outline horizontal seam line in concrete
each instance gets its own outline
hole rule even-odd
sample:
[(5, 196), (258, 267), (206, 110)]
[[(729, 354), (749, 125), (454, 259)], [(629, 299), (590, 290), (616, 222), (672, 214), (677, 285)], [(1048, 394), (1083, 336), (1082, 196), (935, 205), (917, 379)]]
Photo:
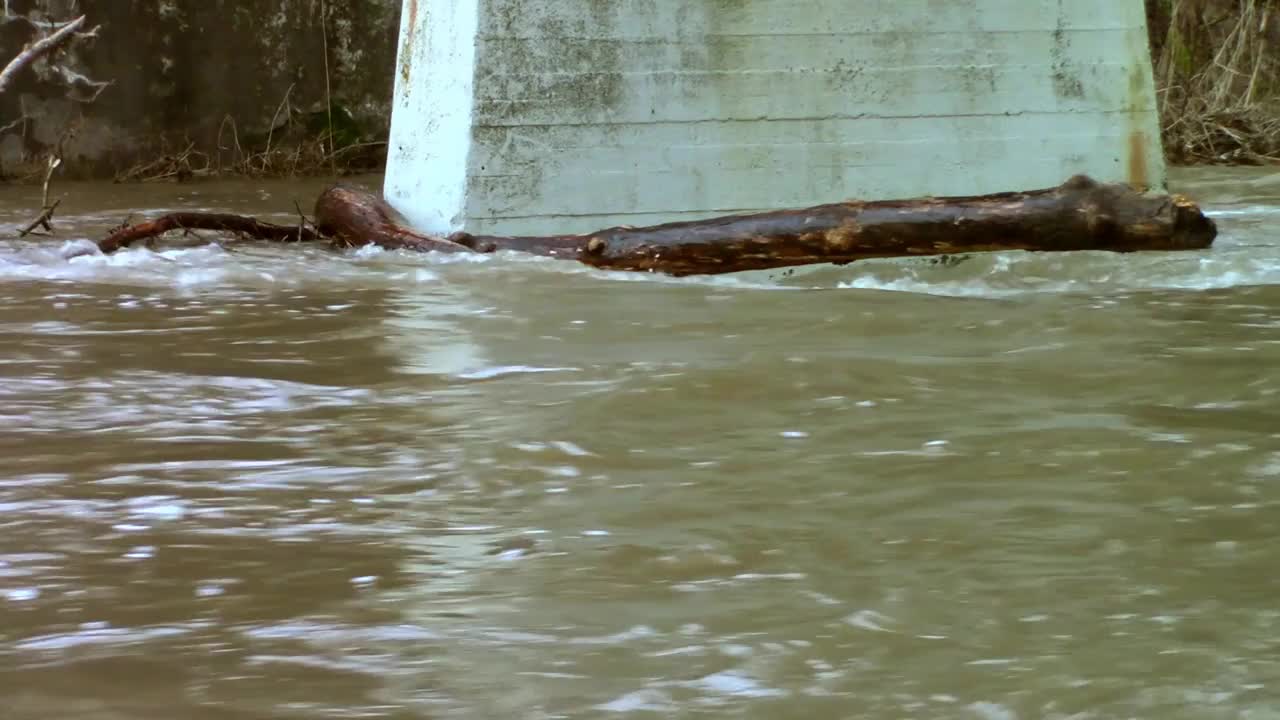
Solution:
[(595, 213), (569, 213), (555, 212), (538, 215), (496, 215), (468, 216), (467, 220), (513, 220), (559, 218), (625, 217), (642, 216), (663, 216), (696, 215), (711, 213), (719, 215), (762, 212), (768, 209), (746, 208), (735, 209), (727, 208), (716, 208), (707, 210), (649, 211)]
[[(1013, 72), (1041, 70), (1057, 73), (1062, 71), (1062, 63), (1030, 63), (1024, 64), (1002, 63), (974, 63), (958, 65), (951, 64), (909, 65), (852, 65), (845, 67), (798, 67), (776, 68), (676, 70), (667, 69), (600, 71), (526, 71), (510, 72), (494, 71), (485, 73), (485, 77), (513, 77), (517, 78), (540, 77), (685, 76), (714, 75), (719, 76), (813, 74), (847, 75), (871, 71), (890, 71), (904, 73), (927, 71), (950, 71), (1007, 70)], [(1115, 68), (1119, 70), (1130, 71), (1129, 64), (1120, 62), (1072, 62), (1069, 67), (1076, 69)]]
[(684, 120), (607, 121), (589, 121), (565, 123), (504, 123), (478, 122), (474, 128), (527, 128), (542, 127), (546, 128), (611, 127), (650, 127), (668, 125), (676, 126), (702, 124), (757, 124), (762, 122), (781, 123), (807, 123), (840, 120), (858, 121), (869, 120), (924, 120), (934, 122), (947, 119), (1000, 118), (1015, 116), (1096, 115), (1111, 116), (1151, 114), (1157, 112), (1156, 107), (1146, 108), (1126, 108), (1111, 110), (1010, 111), (990, 113), (923, 115), (834, 115), (792, 118), (772, 118), (760, 116), (737, 118), (715, 118)]
[[(617, 43), (685, 45), (705, 45), (708, 39), (731, 38), (767, 38), (790, 37), (798, 38), (899, 36), (904, 30), (884, 30), (878, 31), (822, 32), (768, 33), (709, 33), (692, 36), (687, 40), (660, 36), (600, 36), (542, 35), (538, 34), (520, 35), (501, 35), (480, 33), (479, 40), (525, 40), (543, 42), (583, 41)], [(1031, 29), (998, 29), (994, 30), (971, 30), (907, 31), (912, 36), (945, 36), (950, 35), (971, 37), (977, 35), (1055, 35), (1057, 30)], [(1136, 32), (1143, 31), (1140, 25), (1124, 25), (1107, 27), (1065, 28), (1061, 30), (1062, 34), (1113, 33)]]
[[(716, 142), (712, 143), (682, 142), (623, 146), (615, 149), (627, 151), (637, 148), (689, 151), (756, 150), (775, 149), (785, 151), (811, 149), (826, 151), (841, 149), (872, 149), (881, 147), (934, 145), (948, 148), (957, 146), (955, 140), (924, 137), (912, 137), (877, 140), (858, 140), (814, 142), (798, 141), (758, 142)], [(1070, 141), (1097, 138), (1121, 139), (1129, 136), (1127, 129), (1120, 129), (1115, 132), (1102, 134), (1089, 132), (1053, 133), (1038, 135), (988, 135), (964, 138), (963, 143), (1004, 143), (1011, 142), (1034, 143), (1049, 139), (1060, 141)], [(549, 152), (558, 153), (578, 151), (597, 152), (614, 148), (598, 145), (566, 145), (547, 148)], [(485, 177), (522, 177), (524, 172), (486, 174)]]

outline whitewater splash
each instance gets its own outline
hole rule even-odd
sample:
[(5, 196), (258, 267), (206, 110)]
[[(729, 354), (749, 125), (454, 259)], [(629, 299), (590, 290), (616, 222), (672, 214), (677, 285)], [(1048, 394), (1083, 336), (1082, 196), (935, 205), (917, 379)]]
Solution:
[(365, 248), (337, 253), (322, 247), (276, 246), (265, 244), (163, 244), (157, 249), (138, 247), (103, 256), (88, 238), (53, 241), (0, 241), (0, 281), (53, 281), (192, 289), (223, 287), (297, 287), (320, 283), (333, 287), (348, 283), (389, 287), (474, 281), (476, 275), (501, 275), (509, 281), (534, 282), (548, 274), (592, 281), (652, 283), (763, 290), (875, 290), (959, 297), (1010, 297), (1029, 293), (1120, 292), (1150, 289), (1193, 290), (1280, 284), (1280, 240), (1270, 231), (1280, 206), (1252, 204), (1210, 210), (1222, 233), (1209, 251), (1119, 254), (1104, 252), (1043, 253), (1016, 252), (863, 261), (843, 266), (820, 265), (709, 276), (675, 278), (664, 275), (601, 270), (571, 262), (511, 253), (488, 255), (428, 254)]

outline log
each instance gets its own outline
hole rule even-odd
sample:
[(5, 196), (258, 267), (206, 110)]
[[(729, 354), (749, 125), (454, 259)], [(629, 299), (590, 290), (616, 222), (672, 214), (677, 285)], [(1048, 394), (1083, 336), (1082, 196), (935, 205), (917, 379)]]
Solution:
[(330, 187), (319, 197), (315, 212), (318, 229), (350, 246), (372, 243), (390, 249), (486, 253), (505, 250), (576, 260), (598, 268), (683, 275), (724, 273), (820, 263), (846, 264), (860, 259), (1019, 250), (1053, 252), (1091, 250), (1121, 252), (1207, 249), (1216, 238), (1216, 226), (1193, 201), (1179, 195), (1141, 193), (1124, 184), (1101, 184), (1086, 176), (1076, 176), (1056, 188), (986, 195), (863, 202), (851, 201), (811, 207), (638, 227), (616, 227), (579, 235), (539, 236), (492, 236), (458, 233), (439, 238), (408, 229), (389, 205), (370, 193), (340, 185)]
[(289, 226), (262, 222), (253, 218), (232, 214), (197, 212), (184, 212), (164, 215), (142, 223), (121, 225), (98, 243), (99, 250), (105, 254), (113, 253), (141, 240), (154, 238), (171, 231), (178, 230), (186, 231), (203, 230), (227, 233), (263, 240), (282, 242), (305, 242), (318, 240), (322, 237), (312, 229), (301, 225)]
[(318, 197), (315, 211), (318, 230), (333, 239), (335, 244), (342, 247), (357, 247), (370, 244), (393, 250), (405, 249), (427, 252), (475, 252), (471, 248), (444, 238), (439, 238), (419, 233), (404, 225), (402, 220), (391, 206), (372, 194), (337, 184), (329, 188)]
[(1050, 189), (985, 195), (878, 201), (849, 201), (799, 209), (736, 215), (643, 227), (614, 227), (587, 234), (543, 236), (491, 236), (458, 232), (443, 238), (410, 229), (392, 207), (372, 193), (339, 184), (326, 189), (315, 203), (316, 231), (300, 226), (273, 225), (242, 216), (208, 213), (178, 213), (118, 229), (98, 244), (103, 253), (111, 253), (139, 240), (177, 229), (200, 229), (229, 232), (257, 239), (288, 242), (329, 239), (342, 248), (373, 244), (387, 249), (453, 253), (485, 253), (515, 251), (578, 261), (598, 268), (683, 275), (724, 273), (820, 263), (844, 264), (863, 259), (1019, 250), (1056, 252), (1090, 250), (1121, 252), (1191, 250), (1210, 247), (1217, 235), (1216, 225), (1194, 202), (1180, 195), (1138, 192), (1126, 184), (1101, 184), (1083, 175)]

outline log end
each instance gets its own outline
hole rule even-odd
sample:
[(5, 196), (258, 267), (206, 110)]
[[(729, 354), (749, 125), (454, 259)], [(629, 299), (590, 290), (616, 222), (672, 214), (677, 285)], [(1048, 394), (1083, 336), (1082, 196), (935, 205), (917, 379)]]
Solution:
[(1071, 177), (1064, 182), (1061, 187), (1063, 190), (1074, 191), (1085, 191), (1094, 189), (1102, 185), (1098, 181), (1087, 175), (1083, 174), (1078, 174)]
[(1199, 205), (1185, 196), (1174, 194), (1172, 198), (1174, 220), (1173, 238), (1182, 247), (1188, 249), (1202, 249), (1210, 247), (1216, 238), (1218, 233), (1215, 221), (1204, 214)]
[(1210, 248), (1217, 236), (1216, 223), (1204, 213), (1197, 203), (1184, 195), (1155, 193), (1139, 190), (1125, 183), (1099, 183), (1086, 176), (1076, 176), (1064, 183), (1062, 195), (1064, 200), (1075, 207), (1084, 227), (1079, 237), (1085, 243), (1079, 249), (1095, 248), (1119, 252), (1196, 250)]

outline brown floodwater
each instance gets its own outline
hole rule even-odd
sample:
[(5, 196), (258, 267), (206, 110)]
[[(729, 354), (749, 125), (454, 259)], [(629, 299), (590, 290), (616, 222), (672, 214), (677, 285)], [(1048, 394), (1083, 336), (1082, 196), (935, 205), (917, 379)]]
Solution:
[[(1272, 718), (1280, 711), (1280, 172), (1227, 169), (1178, 172), (1173, 186), (1202, 200), (1223, 231), (1212, 250), (1171, 254), (991, 254), (951, 263), (885, 260), (791, 274), (679, 279), (600, 272), (567, 262), (511, 256), (443, 257), (175, 238), (108, 257), (81, 253), (120, 220), (182, 208), (250, 213), (286, 222), (313, 202), (321, 181), (135, 186), (63, 184), (56, 239), (0, 240), (0, 715), (5, 720), (748, 717), (753, 718)], [(11, 237), (39, 201), (36, 188), (0, 192), (0, 236)]]

